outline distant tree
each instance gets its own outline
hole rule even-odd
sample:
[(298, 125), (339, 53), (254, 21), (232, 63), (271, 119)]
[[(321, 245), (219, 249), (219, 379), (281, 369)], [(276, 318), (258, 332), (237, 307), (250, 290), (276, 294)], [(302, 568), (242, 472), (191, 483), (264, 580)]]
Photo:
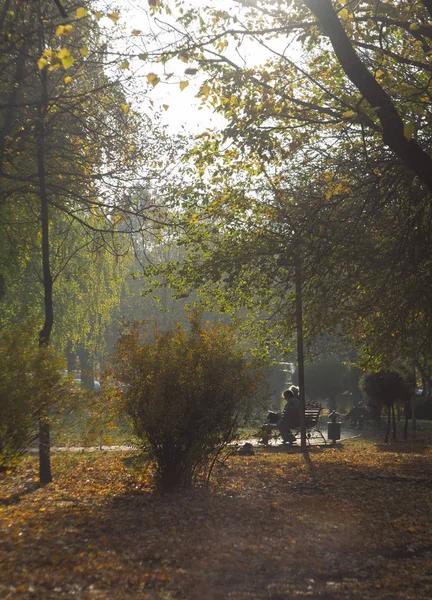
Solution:
[(387, 442), (389, 437), (392, 419), (392, 431), (393, 439), (396, 439), (396, 423), (394, 406), (398, 401), (404, 405), (406, 418), (405, 423), (405, 438), (407, 434), (408, 406), (412, 391), (409, 384), (404, 380), (400, 374), (392, 371), (380, 371), (382, 372), (370, 373), (365, 374), (361, 384), (365, 393), (370, 399), (375, 407), (378, 421), (380, 418), (383, 407), (387, 407), (388, 411), (388, 418), (385, 442)]
[(361, 399), (362, 396), (360, 388), (360, 379), (362, 374), (362, 370), (359, 367), (351, 365), (342, 376), (342, 384), (345, 390), (347, 390), (351, 395), (354, 401), (355, 402)]
[[(324, 399), (328, 399), (330, 408), (335, 408), (335, 399), (338, 394), (344, 390), (344, 379), (348, 370), (345, 365), (336, 360), (321, 361), (323, 362), (305, 364), (305, 393), (313, 400)], [(296, 369), (293, 376), (294, 383), (298, 383), (298, 370)]]

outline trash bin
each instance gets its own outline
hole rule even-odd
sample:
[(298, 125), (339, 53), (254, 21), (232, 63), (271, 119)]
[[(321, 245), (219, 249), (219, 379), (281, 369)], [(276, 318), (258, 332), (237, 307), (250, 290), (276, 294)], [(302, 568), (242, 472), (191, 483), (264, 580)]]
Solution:
[(329, 415), (329, 419), (331, 419), (327, 422), (328, 428), (328, 440), (331, 440), (334, 445), (337, 440), (341, 440), (341, 428), (340, 415), (334, 409)]

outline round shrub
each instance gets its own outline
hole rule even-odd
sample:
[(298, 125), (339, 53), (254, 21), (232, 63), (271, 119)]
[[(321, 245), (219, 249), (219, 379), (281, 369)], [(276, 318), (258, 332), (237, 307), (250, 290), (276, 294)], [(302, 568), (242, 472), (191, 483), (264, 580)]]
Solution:
[(258, 361), (248, 361), (238, 347), (233, 327), (220, 324), (203, 326), (199, 317), (195, 315), (190, 318), (190, 329), (186, 330), (180, 323), (167, 332), (158, 331), (140, 333), (137, 327), (119, 339), (114, 356), (113, 378), (118, 381), (123, 392), (124, 409), (131, 418), (136, 435), (150, 451), (155, 460), (158, 486), (161, 492), (171, 492), (178, 489), (191, 487), (200, 475), (209, 478), (215, 459), (235, 438), (238, 425), (243, 424), (261, 396), (261, 385), (264, 379), (264, 370)]

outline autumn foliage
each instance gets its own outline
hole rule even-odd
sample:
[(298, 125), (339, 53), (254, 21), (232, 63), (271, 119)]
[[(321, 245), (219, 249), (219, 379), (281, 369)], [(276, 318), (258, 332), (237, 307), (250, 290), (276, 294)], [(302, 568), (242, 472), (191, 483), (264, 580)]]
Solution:
[(15, 464), (20, 455), (24, 453), (30, 443), (36, 436), (38, 415), (51, 409), (51, 416), (54, 409), (59, 407), (60, 400), (65, 403), (70, 391), (68, 384), (61, 375), (62, 362), (49, 347), (39, 348), (29, 339), (30, 335), (23, 330), (9, 330), (5, 329), (0, 332), (0, 470), (5, 469)]
[(261, 388), (264, 372), (256, 362), (248, 362), (236, 342), (235, 329), (221, 324), (204, 326), (196, 314), (190, 317), (190, 330), (186, 330), (181, 324), (166, 332), (159, 331), (145, 332), (141, 338), (137, 327), (119, 339), (114, 359), (113, 379), (121, 383), (124, 410), (131, 417), (135, 433), (145, 447), (151, 450), (157, 466), (157, 482), (160, 490), (165, 492), (191, 487), (200, 475), (209, 478), (216, 459), (236, 437), (238, 426), (244, 422), (262, 397)]

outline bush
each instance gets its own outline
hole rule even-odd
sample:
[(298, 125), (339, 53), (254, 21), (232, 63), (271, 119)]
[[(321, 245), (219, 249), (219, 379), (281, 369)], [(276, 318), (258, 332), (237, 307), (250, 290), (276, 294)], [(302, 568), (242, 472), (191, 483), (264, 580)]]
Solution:
[(11, 467), (26, 450), (31, 442), (37, 438), (37, 423), (39, 415), (47, 410), (56, 403), (65, 386), (61, 374), (62, 364), (58, 358), (53, 355), (51, 348), (39, 348), (29, 340), (29, 335), (22, 331), (9, 331), (5, 330), (0, 333), (0, 471)]
[(128, 334), (119, 338), (114, 356), (114, 367), (111, 379), (120, 382), (119, 389), (123, 389), (124, 409), (131, 418), (136, 435), (151, 452), (155, 460), (157, 473), (157, 485), (162, 493), (192, 486), (200, 474), (209, 478), (215, 460), (235, 438), (237, 427), (244, 422), (256, 406), (264, 376), (263, 370), (258, 362), (248, 362), (237, 346), (234, 328), (221, 324), (203, 327), (198, 314), (190, 318), (191, 329), (186, 332), (180, 323), (167, 332), (145, 332), (141, 341), (137, 326)]
[(32, 426), (31, 412), (29, 402), (31, 386), (30, 369), (31, 357), (25, 344), (16, 339), (8, 332), (1, 332), (0, 337), (0, 470), (4, 470), (12, 465), (15, 460), (25, 449), (31, 436)]

